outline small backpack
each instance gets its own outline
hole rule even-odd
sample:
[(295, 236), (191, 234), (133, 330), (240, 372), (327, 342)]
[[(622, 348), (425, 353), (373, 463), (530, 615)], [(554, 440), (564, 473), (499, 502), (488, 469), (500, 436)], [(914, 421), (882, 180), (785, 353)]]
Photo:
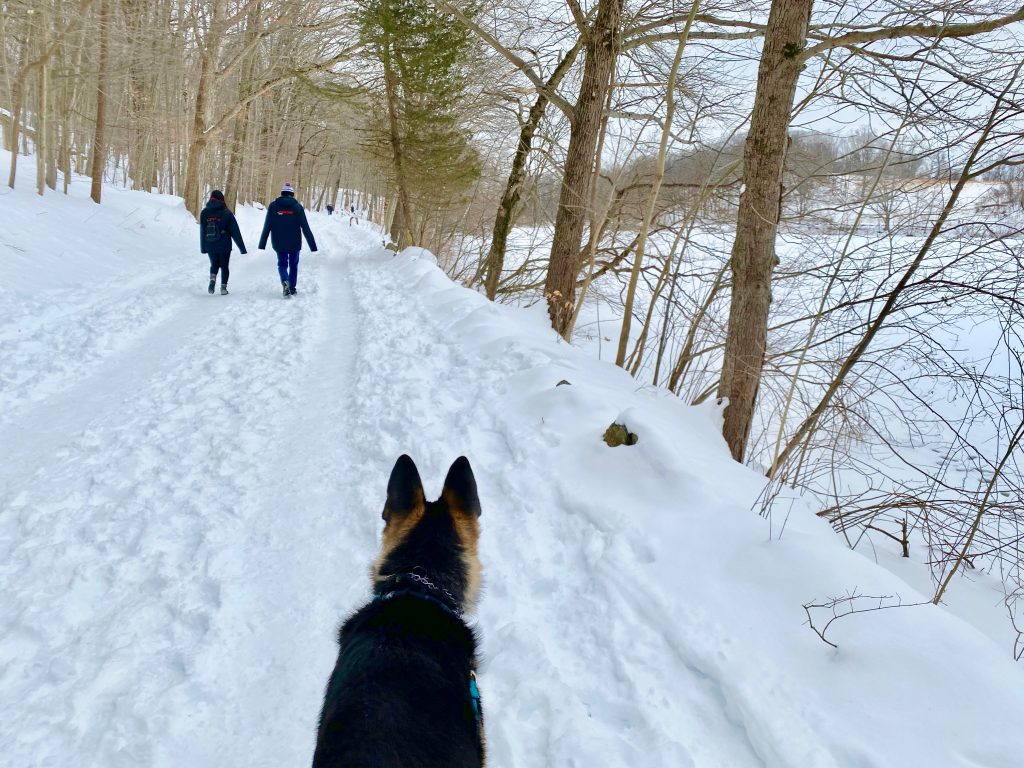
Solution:
[(208, 216), (205, 226), (204, 234), (204, 238), (207, 243), (211, 243), (219, 241), (221, 238), (223, 233), (220, 224), (221, 219), (210, 216)]

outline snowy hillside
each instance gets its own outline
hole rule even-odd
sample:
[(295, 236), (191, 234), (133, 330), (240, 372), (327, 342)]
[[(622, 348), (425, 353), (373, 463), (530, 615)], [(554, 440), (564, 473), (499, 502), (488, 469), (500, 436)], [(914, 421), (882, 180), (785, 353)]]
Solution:
[[(909, 766), (1015, 768), (1024, 753), (1024, 674), (993, 641), (940, 606), (902, 607), (843, 618), (829, 628), (830, 648), (807, 627), (803, 604), (853, 592), (922, 603), (927, 597), (843, 544), (824, 523), (794, 506), (782, 538), (751, 510), (762, 478), (732, 461), (718, 433), (719, 412), (639, 387), (626, 373), (556, 340), (540, 314), (498, 306), (450, 282), (425, 254), (390, 254), (371, 230), (315, 213), (309, 217), (321, 250), (301, 257), (297, 299), (281, 299), (272, 254), (255, 250), (263, 214), (248, 208), (238, 214), (250, 254), (232, 256), (231, 296), (210, 296), (195, 224), (177, 199), (106, 189), (102, 207), (88, 202), (85, 182), (75, 182), (72, 197), (37, 197), (19, 178), (19, 189), (0, 192), (4, 278), (0, 309), (0, 766), (216, 767), (308, 765), (338, 622), (367, 598), (388, 472), (400, 453), (413, 455), (433, 496), (453, 458), (468, 455), (481, 489), (485, 591), (477, 617), (485, 654), (481, 678), (491, 767), (800, 768)], [(640, 436), (636, 446), (608, 448), (600, 435), (617, 418)]]

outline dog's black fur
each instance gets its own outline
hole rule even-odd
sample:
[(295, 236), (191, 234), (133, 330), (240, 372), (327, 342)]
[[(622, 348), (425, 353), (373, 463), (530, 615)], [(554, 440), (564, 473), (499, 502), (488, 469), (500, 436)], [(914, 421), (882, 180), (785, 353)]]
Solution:
[(383, 517), (386, 522), (380, 556), (373, 570), (374, 599), (351, 616), (339, 630), (339, 657), (327, 687), (312, 768), (480, 768), (484, 762), (483, 718), (475, 683), (476, 637), (461, 615), (475, 600), (480, 576), (476, 552), (480, 507), (472, 468), (462, 456), (450, 468), (440, 499), (427, 503), (414, 461), (403, 454), (392, 471)]

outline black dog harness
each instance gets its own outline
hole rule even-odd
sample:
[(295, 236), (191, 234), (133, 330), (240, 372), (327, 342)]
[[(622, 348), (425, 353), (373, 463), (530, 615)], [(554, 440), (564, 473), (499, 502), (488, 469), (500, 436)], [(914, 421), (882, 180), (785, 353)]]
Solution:
[[(459, 620), (463, 621), (462, 613), (454, 596), (445, 588), (434, 583), (427, 575), (424, 569), (418, 566), (412, 572), (395, 574), (387, 578), (384, 582), (393, 582), (393, 589), (375, 596), (373, 602), (385, 602), (400, 596), (411, 596), (434, 604)], [(481, 698), (476, 678), (475, 672), (470, 671), (469, 692), (474, 715), (478, 725), (481, 718)]]

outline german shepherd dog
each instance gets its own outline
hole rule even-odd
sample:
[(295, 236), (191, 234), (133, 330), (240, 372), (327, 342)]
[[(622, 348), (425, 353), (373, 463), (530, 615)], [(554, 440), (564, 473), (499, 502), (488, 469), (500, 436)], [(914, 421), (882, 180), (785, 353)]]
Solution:
[(418, 470), (411, 458), (404, 454), (396, 462), (388, 483), (381, 551), (371, 570), (374, 598), (344, 622), (339, 633), (339, 656), (327, 686), (312, 768), (481, 768), (485, 759), (482, 711), (476, 681), (476, 636), (462, 618), (479, 596), (480, 566), (477, 554), (480, 507), (474, 475), (466, 457), (457, 458), (448, 472), (440, 498), (427, 503)]

